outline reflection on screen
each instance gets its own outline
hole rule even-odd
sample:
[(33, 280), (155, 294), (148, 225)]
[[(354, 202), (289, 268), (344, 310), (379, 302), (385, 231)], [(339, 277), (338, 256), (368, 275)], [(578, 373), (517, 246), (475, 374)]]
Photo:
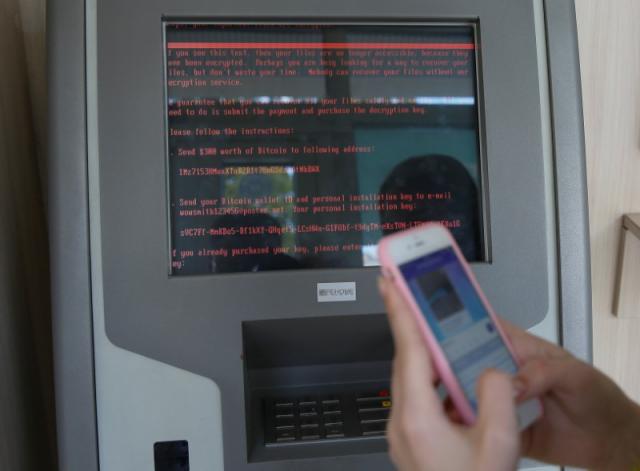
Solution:
[(450, 228), (470, 261), (484, 260), (474, 28), (470, 26), (247, 25), (165, 24), (168, 168), (170, 189), (171, 271), (173, 275), (262, 271), (284, 269), (360, 267), (378, 265), (375, 247), (381, 236), (428, 221), (438, 221)]
[(439, 342), (447, 359), (465, 394), (475, 409), (477, 405), (476, 400), (476, 383), (482, 372), (489, 367), (501, 370), (512, 375), (517, 369), (513, 359), (462, 266), (451, 248), (447, 248), (399, 266), (401, 271), (419, 306), (425, 319)]

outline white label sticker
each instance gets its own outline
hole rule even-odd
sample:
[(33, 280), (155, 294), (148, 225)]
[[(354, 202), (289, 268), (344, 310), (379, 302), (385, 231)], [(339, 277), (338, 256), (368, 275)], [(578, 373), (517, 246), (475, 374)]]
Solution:
[(317, 302), (335, 302), (356, 301), (356, 282), (339, 282), (335, 283), (317, 283)]

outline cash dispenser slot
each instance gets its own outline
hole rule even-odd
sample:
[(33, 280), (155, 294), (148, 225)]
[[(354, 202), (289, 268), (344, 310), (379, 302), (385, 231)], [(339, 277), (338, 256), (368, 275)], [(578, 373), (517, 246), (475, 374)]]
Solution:
[(390, 392), (390, 378), (393, 344), (385, 316), (380, 314), (283, 319), (243, 322), (244, 377), (248, 460), (252, 462), (379, 452), (386, 451), (385, 431), (392, 403)]

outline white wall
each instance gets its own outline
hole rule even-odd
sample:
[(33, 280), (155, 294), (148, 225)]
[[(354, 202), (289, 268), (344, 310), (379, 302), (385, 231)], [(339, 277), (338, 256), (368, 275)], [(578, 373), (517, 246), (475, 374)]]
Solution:
[[(614, 277), (622, 214), (640, 211), (640, 2), (636, 0), (576, 0), (579, 33), (585, 119), (590, 216), (593, 296), (594, 363), (616, 380), (636, 401), (640, 401), (640, 319), (618, 319), (612, 315)], [(637, 259), (629, 263), (640, 263)]]

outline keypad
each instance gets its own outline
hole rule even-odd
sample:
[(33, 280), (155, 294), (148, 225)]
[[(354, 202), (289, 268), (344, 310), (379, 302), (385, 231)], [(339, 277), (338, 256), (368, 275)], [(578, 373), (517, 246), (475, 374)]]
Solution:
[(376, 392), (371, 392), (359, 395), (357, 399), (358, 414), (362, 436), (384, 435), (386, 432), (386, 426), (388, 421), (392, 403), (390, 394), (388, 390), (383, 390)]
[(294, 441), (296, 438), (296, 432), (295, 428), (291, 427), (290, 429), (284, 430), (276, 430), (276, 440), (279, 442)]
[(304, 404), (300, 404), (298, 411), (300, 416), (313, 416), (318, 415), (318, 414), (320, 410), (318, 406), (319, 405), (315, 403), (313, 404), (306, 403)]
[(265, 441), (267, 445), (344, 439), (381, 436), (385, 435), (392, 403), (389, 389), (377, 389), (344, 393), (333, 393), (318, 395), (303, 395), (295, 397), (265, 398)]
[(287, 417), (276, 417), (275, 422), (275, 424), (276, 428), (289, 427), (295, 427), (296, 423), (295, 419), (292, 415)]
[(386, 420), (380, 420), (382, 421), (362, 422), (361, 425), (362, 435), (368, 436), (373, 435), (384, 435), (386, 430)]
[(344, 438), (344, 427), (342, 422), (336, 422), (334, 423), (325, 423), (325, 432), (327, 438)]

